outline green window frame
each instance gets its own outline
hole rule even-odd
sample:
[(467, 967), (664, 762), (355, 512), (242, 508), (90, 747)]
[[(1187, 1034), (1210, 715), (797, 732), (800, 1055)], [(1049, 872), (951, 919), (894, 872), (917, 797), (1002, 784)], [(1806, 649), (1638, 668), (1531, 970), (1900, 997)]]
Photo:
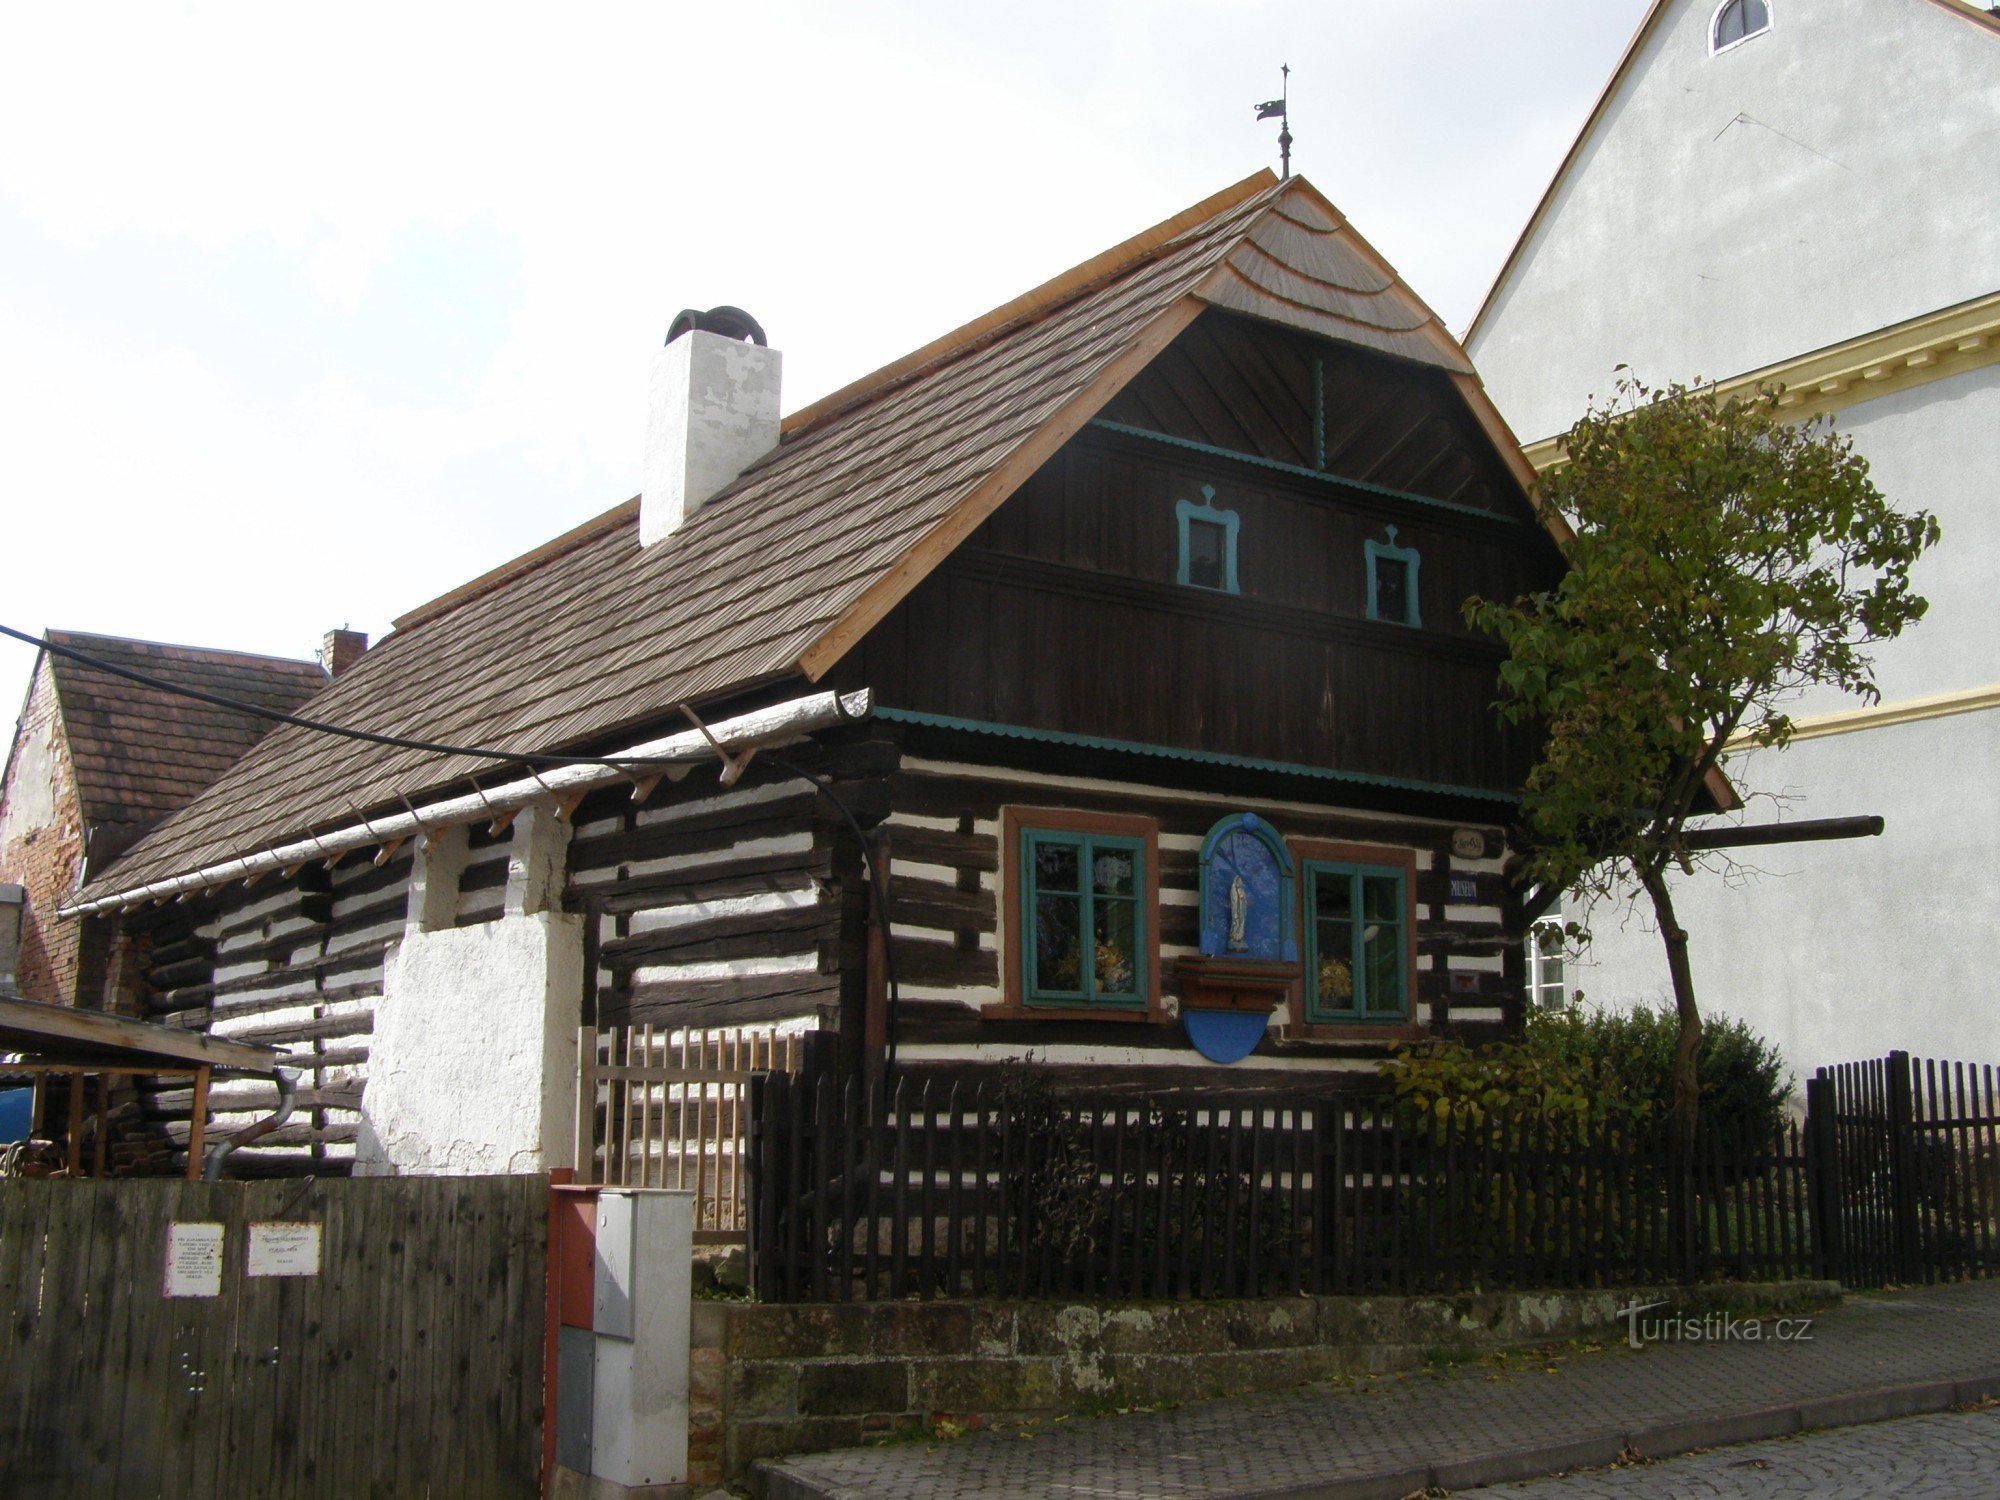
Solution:
[[(1237, 547), (1240, 519), (1236, 512), (1214, 507), (1214, 486), (1203, 484), (1202, 489), (1203, 501), (1200, 505), (1185, 499), (1177, 500), (1178, 562), (1176, 580), (1177, 584), (1231, 594), (1240, 594), (1237, 572)], [(1197, 564), (1194, 550), (1195, 530), (1198, 526), (1218, 533), (1219, 555), (1213, 561), (1215, 582), (1202, 581), (1196, 578)], [(1200, 565), (1205, 573), (1210, 562), (1204, 558)]]
[(1409, 947), (1412, 918), (1407, 871), (1401, 866), (1313, 861), (1304, 863), (1306, 950), (1306, 1021), (1313, 1023), (1403, 1023), (1409, 1018), (1411, 981)]
[[(1418, 602), (1420, 555), (1416, 549), (1396, 545), (1397, 527), (1385, 526), (1387, 542), (1368, 540), (1363, 543), (1367, 570), (1366, 613), (1368, 619), (1415, 627), (1421, 626)], [(1401, 610), (1395, 608), (1394, 588), (1384, 589), (1384, 577), (1389, 569), (1401, 570), (1402, 582)]]
[[(1026, 1005), (1144, 1010), (1149, 994), (1148, 878), (1145, 840), (1135, 837), (1029, 827), (1021, 830), (1020, 862), (1022, 987)], [(1084, 935), (1089, 934), (1091, 962), (1084, 962)]]

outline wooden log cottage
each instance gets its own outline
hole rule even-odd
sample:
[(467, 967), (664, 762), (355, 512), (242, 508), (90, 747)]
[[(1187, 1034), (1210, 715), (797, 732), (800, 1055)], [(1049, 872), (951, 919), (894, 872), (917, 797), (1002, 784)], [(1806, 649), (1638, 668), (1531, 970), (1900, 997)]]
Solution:
[[(1366, 1080), (1389, 1045), (1433, 1033), (1498, 1038), (1522, 1022), (1521, 899), (1509, 880), (1508, 829), (1534, 744), (1495, 718), (1497, 648), (1464, 626), (1461, 601), (1549, 585), (1563, 565), (1518, 446), (1436, 317), (1307, 180), (1256, 175), (781, 421), (777, 356), (745, 314), (683, 315), (656, 361), (644, 494), (416, 611), (309, 705), (313, 718), (409, 741), (579, 758), (502, 760), (279, 727), (198, 799), (84, 888), (67, 911), (151, 943), (150, 1012), (224, 1037), (287, 1046), (302, 1072), (295, 1121), (242, 1156), (263, 1171), (510, 1171), (569, 1161), (581, 1025), (787, 1026), (831, 1065), (937, 1076), (1019, 1059), (1090, 1089), (1339, 1091)], [(228, 1106), (253, 1113), (264, 1094), (248, 1084)], [(157, 1104), (182, 1135), (187, 1104)]]

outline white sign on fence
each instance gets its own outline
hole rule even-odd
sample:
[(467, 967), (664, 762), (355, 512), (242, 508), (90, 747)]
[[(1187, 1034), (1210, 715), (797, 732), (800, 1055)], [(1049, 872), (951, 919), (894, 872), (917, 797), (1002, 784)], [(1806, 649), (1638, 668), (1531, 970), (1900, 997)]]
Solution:
[(175, 1222), (168, 1224), (162, 1294), (168, 1298), (197, 1297), (219, 1297), (221, 1290), (223, 1246), (225, 1227), (222, 1223)]
[(291, 1276), (315, 1276), (319, 1274), (321, 1254), (321, 1225), (317, 1222), (258, 1221), (248, 1224), (247, 1274), (252, 1277)]

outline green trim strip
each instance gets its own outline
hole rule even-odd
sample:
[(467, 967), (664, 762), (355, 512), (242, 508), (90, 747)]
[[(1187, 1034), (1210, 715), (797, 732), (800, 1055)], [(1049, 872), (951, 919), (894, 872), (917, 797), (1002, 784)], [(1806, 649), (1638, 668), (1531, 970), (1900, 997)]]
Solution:
[(1255, 758), (1219, 752), (1207, 752), (905, 710), (877, 704), (872, 715), (877, 719), (923, 726), (967, 731), (1023, 740), (1290, 775), (1514, 805), (1519, 799), (1512, 793)]
[(1199, 453), (1243, 463), (1420, 506), (1472, 517), (1504, 526), (1516, 526), (1521, 523), (1514, 517), (1452, 502), (1401, 491), (1305, 467), (1145, 429), (1103, 418), (1094, 418), (1089, 425), (1115, 434), (1145, 439)]

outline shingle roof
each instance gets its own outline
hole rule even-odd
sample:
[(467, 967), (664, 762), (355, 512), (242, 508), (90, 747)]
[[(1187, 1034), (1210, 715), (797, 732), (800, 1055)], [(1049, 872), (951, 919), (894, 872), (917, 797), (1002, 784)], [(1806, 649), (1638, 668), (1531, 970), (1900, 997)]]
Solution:
[[(51, 653), (48, 658), (85, 821), (93, 827), (152, 824), (183, 806), (216, 779), (271, 728), (268, 721), (210, 706)], [(287, 712), (295, 709), (327, 685), (328, 677), (317, 663), (51, 629), (46, 639), (116, 665), (172, 682)]]
[[(638, 546), (635, 501), (414, 613), (315, 702), (316, 717), (408, 737), (549, 751), (602, 744), (614, 732), (688, 703), (795, 676), (816, 678), (1200, 311), (1212, 304), (1450, 370), (1491, 427), (1506, 433), (1443, 326), (1303, 178), (1279, 184), (1266, 171), (786, 420), (783, 444), (659, 543)], [(494, 763), (376, 747), (284, 728), (82, 893), (92, 900), (315, 831), (454, 783)]]

